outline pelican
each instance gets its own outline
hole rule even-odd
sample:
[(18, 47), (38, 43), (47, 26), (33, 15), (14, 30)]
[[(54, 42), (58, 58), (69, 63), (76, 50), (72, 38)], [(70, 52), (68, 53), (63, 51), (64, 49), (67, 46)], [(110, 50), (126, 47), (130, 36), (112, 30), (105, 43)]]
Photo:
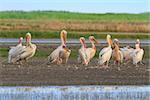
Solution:
[(135, 45), (135, 48), (131, 55), (132, 55), (133, 63), (134, 65), (135, 63), (136, 67), (139, 61), (142, 65), (143, 63), (142, 62), (144, 51), (144, 50), (140, 48), (140, 40), (138, 38)]
[(109, 63), (110, 57), (111, 59), (112, 52), (112, 48), (111, 47), (112, 43), (111, 36), (109, 35), (107, 35), (106, 40), (107, 38), (108, 46), (102, 49), (99, 54), (99, 65), (104, 65), (106, 63), (105, 69), (106, 68), (107, 68)]
[(86, 49), (85, 38), (84, 37), (80, 37), (80, 39), (79, 39), (81, 44), (81, 48), (79, 50), (78, 62), (80, 63), (80, 62), (85, 65), (88, 65), (87, 58), (86, 50), (87, 48)]
[(28, 33), (26, 35), (26, 47), (22, 49), (19, 53), (16, 58), (13, 59), (13, 62), (16, 62), (24, 60), (27, 61), (27, 60), (35, 55), (36, 49), (37, 48), (35, 44), (31, 43), (31, 35), (32, 34)]
[(62, 30), (60, 35), (61, 39), (61, 45), (51, 53), (48, 57), (48, 63), (53, 63), (60, 64), (64, 62), (65, 63), (67, 63), (69, 57), (71, 53), (71, 50), (66, 47), (66, 41), (67, 35), (67, 31), (63, 30)]
[(129, 46), (125, 46), (127, 47), (120, 48), (121, 51), (123, 55), (124, 60), (127, 61), (131, 60), (132, 58), (132, 56), (130, 54), (135, 50)]
[(96, 52), (96, 48), (95, 43), (98, 44), (98, 43), (94, 36), (90, 36), (89, 39), (90, 43), (91, 41), (92, 47), (91, 48), (87, 48), (86, 50), (87, 58), (87, 62), (89, 63), (91, 59), (95, 56)]
[[(118, 39), (114, 39), (114, 46), (113, 55), (112, 53), (114, 60), (114, 64), (117, 64), (117, 66), (123, 62), (123, 55), (121, 51), (120, 51)], [(120, 68), (119, 67), (119, 69), (120, 69)]]
[(22, 42), (23, 38), (21, 36), (19, 39), (19, 44), (18, 45), (14, 47), (9, 47), (12, 49), (9, 50), (8, 57), (8, 63), (12, 63), (12, 59), (15, 58), (22, 49), (26, 47), (24, 46), (22, 46)]

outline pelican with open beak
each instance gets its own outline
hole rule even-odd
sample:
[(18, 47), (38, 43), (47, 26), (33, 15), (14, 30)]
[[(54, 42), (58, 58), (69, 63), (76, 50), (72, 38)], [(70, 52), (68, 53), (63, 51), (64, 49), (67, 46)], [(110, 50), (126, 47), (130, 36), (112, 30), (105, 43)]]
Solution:
[(79, 50), (78, 63), (82, 63), (83, 65), (87, 65), (88, 64), (87, 59), (86, 48), (87, 50), (85, 42), (85, 38), (84, 37), (80, 37), (80, 39), (79, 39), (81, 44), (81, 48)]
[(9, 50), (8, 57), (8, 63), (14, 63), (12, 62), (13, 58), (14, 58), (18, 55), (23, 48), (24, 48), (26, 47), (22, 45), (22, 42), (23, 38), (21, 36), (19, 39), (19, 44), (18, 45), (14, 47), (9, 47), (12, 49)]
[(87, 62), (89, 63), (91, 59), (95, 56), (96, 52), (96, 48), (95, 44), (99, 44), (98, 43), (94, 36), (89, 36), (89, 40), (92, 45), (92, 47), (91, 48), (87, 48), (86, 50), (87, 58)]
[(106, 39), (108, 43), (108, 46), (102, 49), (99, 54), (99, 65), (104, 65), (106, 62), (106, 66), (103, 67), (108, 68), (109, 61), (111, 57), (112, 53), (112, 47), (111, 49), (112, 43), (111, 36), (109, 35), (107, 35)]
[(18, 62), (23, 60), (27, 61), (27, 60), (35, 55), (36, 49), (37, 48), (35, 44), (31, 43), (31, 35), (32, 34), (28, 33), (26, 35), (26, 47), (20, 51), (19, 55), (17, 55), (17, 57), (12, 61), (14, 62)]
[(51, 53), (48, 57), (48, 63), (57, 63), (55, 64), (67, 63), (69, 57), (71, 53), (71, 50), (66, 47), (67, 32), (68, 31), (62, 30), (60, 35), (61, 39), (61, 46), (60, 46)]

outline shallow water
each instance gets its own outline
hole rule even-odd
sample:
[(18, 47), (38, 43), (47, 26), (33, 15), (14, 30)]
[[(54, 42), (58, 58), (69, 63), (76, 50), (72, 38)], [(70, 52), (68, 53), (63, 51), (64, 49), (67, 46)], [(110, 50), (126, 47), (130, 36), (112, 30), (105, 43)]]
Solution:
[[(61, 43), (60, 39), (32, 39), (32, 42), (38, 44), (54, 44), (55, 43), (56, 44), (60, 44)], [(6, 38), (0, 38), (0, 45), (7, 45), (14, 44), (18, 43), (19, 40), (14, 38), (10, 38), (4, 39)], [(134, 45), (136, 40), (131, 40), (121, 39), (123, 40), (119, 40), (120, 44), (129, 44)], [(80, 44), (78, 39), (68, 39), (67, 42), (67, 44), (76, 44), (76, 45)], [(141, 40), (141, 44), (144, 46), (148, 46), (150, 42), (150, 40)], [(101, 46), (101, 44), (105, 44), (108, 42), (105, 40), (98, 40), (98, 42)], [(90, 43), (87, 39), (86, 42), (86, 43)], [(25, 44), (25, 39), (23, 41)]]
[(40, 99), (49, 100), (105, 100), (127, 100), (148, 100), (150, 95), (150, 86), (54, 86), (36, 87), (20, 87), (16, 86), (18, 87), (0, 87), (0, 100), (42, 100)]
[[(32, 39), (32, 42), (37, 43), (61, 43), (60, 39)], [(18, 39), (13, 38), (9, 38), (5, 39), (6, 38), (0, 38), (0, 43), (14, 43), (18, 42)], [(130, 40), (122, 39), (124, 40), (119, 40), (121, 44), (122, 43), (135, 43), (136, 40)], [(67, 40), (67, 43), (79, 43), (79, 40), (77, 39), (70, 39), (72, 40)], [(141, 43), (150, 43), (150, 40), (141, 40)], [(98, 40), (99, 43), (106, 43), (106, 40)], [(89, 43), (88, 39), (86, 42)], [(22, 42), (25, 42), (25, 38), (24, 41)]]

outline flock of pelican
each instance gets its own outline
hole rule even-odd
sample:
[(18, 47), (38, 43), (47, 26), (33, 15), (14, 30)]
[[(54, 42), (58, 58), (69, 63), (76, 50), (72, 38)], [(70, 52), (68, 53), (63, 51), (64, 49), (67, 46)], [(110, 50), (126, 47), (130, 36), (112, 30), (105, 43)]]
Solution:
[[(144, 51), (141, 47), (140, 49), (140, 41), (138, 38), (135, 44), (135, 48), (132, 48), (128, 46), (121, 48), (120, 48), (118, 39), (114, 39), (112, 42), (111, 35), (108, 34), (106, 37), (107, 42), (108, 46), (103, 48), (99, 53), (98, 65), (104, 67), (104, 68), (108, 68), (108, 67), (111, 57), (113, 58), (115, 64), (118, 66), (124, 62), (131, 61), (133, 61), (133, 64), (137, 66), (139, 65), (136, 65), (140, 62), (142, 64), (143, 64), (142, 62)], [(32, 34), (28, 33), (26, 35), (26, 44), (24, 47), (22, 44), (22, 40), (23, 40), (22, 36), (19, 40), (19, 44), (18, 45), (14, 47), (10, 47), (9, 53), (8, 56), (8, 63), (19, 63), (21, 64), (24, 59), (25, 63), (27, 60), (35, 55), (36, 50), (37, 46), (35, 44), (31, 43), (31, 35)], [(69, 48), (68, 49), (66, 44), (67, 38), (67, 31), (63, 30), (62, 30), (60, 34), (61, 41), (61, 45), (54, 50), (48, 57), (48, 63), (58, 64), (67, 63), (70, 55), (71, 54), (71, 50)], [(91, 59), (95, 56), (97, 49), (95, 45), (95, 44), (99, 44), (98, 43), (94, 36), (89, 36), (89, 40), (92, 45), (92, 47), (87, 47), (85, 42), (85, 38), (81, 36), (79, 40), (81, 44), (81, 48), (77, 51), (79, 52), (77, 60), (79, 64), (80, 63), (81, 63), (86, 66), (90, 63)]]

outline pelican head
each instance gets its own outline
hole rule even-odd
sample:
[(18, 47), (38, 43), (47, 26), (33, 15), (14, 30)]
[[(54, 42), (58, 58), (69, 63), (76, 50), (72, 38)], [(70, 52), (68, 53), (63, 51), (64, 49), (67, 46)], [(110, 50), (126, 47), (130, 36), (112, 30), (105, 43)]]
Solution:
[(81, 44), (85, 47), (86, 47), (85, 40), (85, 38), (84, 37), (80, 37), (80, 39), (79, 39)]
[(120, 41), (118, 39), (114, 39), (115, 43), (116, 42)]
[(114, 43), (117, 43), (118, 45), (119, 41), (118, 39), (114, 39)]
[(140, 40), (138, 38), (136, 41), (136, 44), (139, 44), (140, 42)]
[(29, 33), (26, 33), (26, 37), (29, 36), (31, 37), (31, 33), (27, 32)]
[(68, 31), (63, 30), (62, 29), (61, 34), (60, 38), (61, 36), (62, 45), (65, 46), (66, 44), (67, 32)]
[(140, 48), (140, 40), (138, 38), (136, 41), (135, 48), (138, 49)]
[(80, 37), (80, 39), (79, 39), (82, 44), (83, 40), (85, 43), (85, 38), (84, 37)]
[(109, 45), (109, 46), (113, 46), (112, 45), (111, 35), (108, 34), (106, 38)]
[(23, 37), (20, 37), (19, 39), (19, 43), (22, 44)]
[(98, 42), (95, 38), (94, 36), (89, 36), (89, 39), (90, 41), (95, 43), (98, 44)]
[(107, 38), (108, 39), (112, 38), (111, 37), (108, 33)]
[(27, 47), (30, 41), (31, 43), (31, 34), (28, 32), (26, 35), (26, 45)]

